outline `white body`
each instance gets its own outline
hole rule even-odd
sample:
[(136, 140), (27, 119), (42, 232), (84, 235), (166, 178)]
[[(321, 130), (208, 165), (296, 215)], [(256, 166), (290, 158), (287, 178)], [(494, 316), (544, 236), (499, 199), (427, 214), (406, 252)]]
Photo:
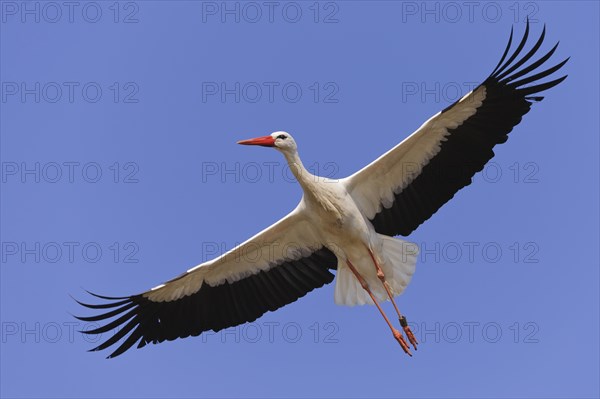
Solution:
[(347, 266), (347, 261), (351, 262), (365, 279), (378, 301), (389, 300), (384, 287), (377, 278), (375, 265), (368, 251), (373, 253), (386, 276), (394, 295), (400, 294), (406, 287), (415, 271), (417, 248), (415, 244), (376, 233), (372, 225), (359, 210), (353, 198), (347, 190), (344, 180), (334, 180), (309, 174), (301, 165), (291, 169), (300, 171), (296, 176), (304, 191), (304, 195), (296, 211), (300, 217), (307, 219), (310, 225), (317, 226), (315, 239), (321, 242), (336, 255), (338, 262), (335, 290), (335, 302), (340, 305), (373, 304), (370, 297)]

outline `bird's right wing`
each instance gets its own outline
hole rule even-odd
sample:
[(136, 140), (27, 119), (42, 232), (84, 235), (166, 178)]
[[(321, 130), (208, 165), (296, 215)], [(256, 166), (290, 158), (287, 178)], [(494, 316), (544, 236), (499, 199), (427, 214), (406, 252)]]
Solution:
[(545, 55), (525, 66), (541, 46), (545, 35), (545, 27), (539, 39), (523, 57), (517, 58), (524, 47), (528, 37), (529, 27), (528, 22), (525, 34), (515, 51), (505, 61), (512, 43), (512, 31), (505, 52), (495, 70), (482, 84), (455, 103), (430, 118), (415, 132), (395, 147), (361, 170), (343, 180), (347, 190), (363, 213), (371, 222), (378, 233), (392, 236), (400, 234), (406, 236), (431, 216), (461, 188), (471, 183), (472, 177), (494, 156), (493, 147), (507, 140), (508, 134), (529, 110), (533, 102), (544, 98), (535, 94), (550, 88), (564, 80), (566, 76), (546, 82), (539, 81), (555, 72), (565, 64), (567, 59), (550, 68), (537, 71), (553, 54), (558, 44)]
[(86, 322), (98, 322), (114, 318), (111, 322), (92, 330), (83, 331), (88, 334), (101, 334), (120, 327), (119, 331), (93, 350), (103, 350), (130, 334), (109, 357), (118, 356), (139, 341), (138, 348), (154, 343), (197, 335), (204, 331), (215, 331), (255, 320), (266, 312), (275, 310), (298, 299), (314, 289), (332, 281), (334, 276), (329, 270), (337, 268), (337, 260), (334, 254), (317, 239), (318, 233), (306, 219), (302, 210), (298, 208), (278, 222), (218, 258), (195, 267), (183, 274), (142, 294), (118, 298), (93, 295), (111, 301), (103, 304), (80, 304), (92, 309), (108, 309), (100, 315), (77, 318)]

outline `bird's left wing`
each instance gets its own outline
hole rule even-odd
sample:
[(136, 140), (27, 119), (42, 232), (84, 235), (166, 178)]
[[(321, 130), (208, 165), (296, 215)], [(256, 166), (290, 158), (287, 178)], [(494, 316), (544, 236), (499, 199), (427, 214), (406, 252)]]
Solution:
[(482, 84), (455, 103), (426, 121), (419, 129), (395, 147), (361, 170), (343, 180), (347, 190), (363, 213), (371, 222), (378, 233), (389, 235), (408, 235), (422, 223), (430, 217), (460, 189), (471, 183), (472, 177), (494, 156), (493, 147), (507, 140), (508, 134), (529, 110), (532, 102), (544, 99), (534, 94), (550, 88), (564, 80), (566, 76), (546, 82), (538, 81), (556, 72), (568, 59), (550, 68), (537, 71), (553, 54), (558, 44), (545, 55), (525, 66), (541, 46), (545, 35), (545, 28), (538, 40), (525, 55), (517, 59), (524, 47), (528, 37), (529, 27), (528, 22), (525, 33), (516, 50), (506, 60), (512, 41), (512, 31), (505, 52), (495, 70)]
[(197, 335), (204, 331), (215, 331), (255, 320), (266, 312), (275, 310), (298, 299), (310, 291), (332, 281), (334, 276), (329, 270), (338, 267), (335, 255), (316, 239), (318, 235), (304, 216), (303, 212), (298, 208), (278, 222), (218, 258), (195, 267), (183, 274), (144, 293), (127, 297), (109, 297), (94, 295), (110, 302), (101, 304), (80, 304), (92, 309), (105, 309), (103, 314), (77, 318), (86, 322), (100, 322), (113, 318), (110, 322), (92, 330), (82, 331), (88, 334), (102, 334), (120, 327), (110, 338), (92, 350), (103, 350), (125, 338), (109, 357), (118, 356), (139, 341), (138, 348), (154, 343)]

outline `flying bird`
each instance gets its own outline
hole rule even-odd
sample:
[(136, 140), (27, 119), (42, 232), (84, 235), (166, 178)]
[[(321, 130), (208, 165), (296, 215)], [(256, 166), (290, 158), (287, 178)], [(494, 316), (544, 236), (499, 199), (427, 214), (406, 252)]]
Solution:
[[(271, 147), (282, 153), (303, 191), (303, 196), (296, 208), (277, 222), (221, 256), (196, 266), (175, 278), (140, 294), (122, 297), (95, 296), (104, 300), (101, 304), (79, 304), (103, 313), (78, 319), (85, 322), (102, 322), (107, 323), (84, 333), (101, 334), (119, 328), (112, 336), (92, 350), (103, 350), (119, 343), (109, 357), (118, 356), (136, 344), (139, 349), (147, 344), (199, 335), (205, 331), (215, 331), (255, 320), (268, 311), (273, 311), (336, 279), (334, 297), (336, 303), (342, 305), (375, 304), (396, 340), (408, 355), (418, 344), (394, 298), (405, 290), (415, 270), (418, 249), (416, 245), (393, 236), (407, 236), (430, 217), (460, 189), (470, 184), (474, 175), (494, 156), (493, 146), (506, 142), (509, 134), (534, 103), (544, 99), (537, 94), (562, 82), (566, 76), (544, 82), (540, 81), (560, 69), (569, 58), (547, 69), (542, 67), (555, 51), (558, 43), (537, 60), (529, 62), (537, 53), (545, 37), (545, 28), (530, 50), (520, 57), (529, 36), (528, 21), (523, 38), (511, 53), (513, 29), (501, 59), (490, 75), (479, 86), (431, 118), (399, 144), (362, 169), (348, 177), (336, 180), (313, 175), (305, 168), (299, 156), (295, 139), (288, 132), (278, 131), (267, 136), (241, 141), (237, 144)], [(390, 299), (404, 335), (393, 324), (379, 305)]]

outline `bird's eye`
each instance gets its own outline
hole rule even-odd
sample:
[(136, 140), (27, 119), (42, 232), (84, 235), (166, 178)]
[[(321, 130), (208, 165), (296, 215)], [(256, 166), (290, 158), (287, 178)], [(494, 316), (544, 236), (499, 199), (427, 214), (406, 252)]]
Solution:
[(278, 139), (284, 139), (288, 138), (284, 135), (282, 134), (276, 137)]

